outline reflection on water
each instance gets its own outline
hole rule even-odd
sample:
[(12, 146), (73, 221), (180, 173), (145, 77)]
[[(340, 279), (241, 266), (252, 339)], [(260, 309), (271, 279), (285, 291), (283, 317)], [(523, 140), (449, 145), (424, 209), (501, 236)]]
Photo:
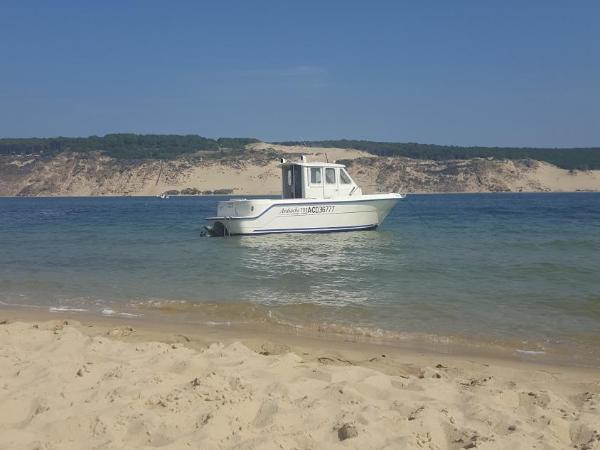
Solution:
[[(384, 280), (377, 275), (380, 270), (390, 266), (390, 261), (386, 261), (386, 248), (393, 244), (390, 233), (373, 231), (319, 234), (295, 234), (264, 236), (241, 236), (226, 245), (239, 248), (239, 274), (247, 278), (248, 290), (242, 294), (247, 299), (270, 303), (312, 303), (332, 305), (366, 304)], [(403, 256), (396, 253), (395, 266)]]

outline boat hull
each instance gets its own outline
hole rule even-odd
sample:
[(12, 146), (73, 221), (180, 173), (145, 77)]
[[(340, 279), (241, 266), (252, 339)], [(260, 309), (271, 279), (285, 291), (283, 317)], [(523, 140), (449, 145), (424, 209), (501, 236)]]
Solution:
[[(356, 199), (312, 200), (307, 199), (295, 200), (291, 199), (279, 200), (234, 200), (221, 205), (219, 209), (223, 214), (217, 217), (208, 218), (207, 230), (209, 234), (218, 236), (229, 235), (247, 235), (281, 233), (315, 233), (370, 230), (377, 228), (402, 196), (395, 194), (381, 194), (383, 195), (362, 196)], [(240, 210), (247, 215), (239, 215)]]

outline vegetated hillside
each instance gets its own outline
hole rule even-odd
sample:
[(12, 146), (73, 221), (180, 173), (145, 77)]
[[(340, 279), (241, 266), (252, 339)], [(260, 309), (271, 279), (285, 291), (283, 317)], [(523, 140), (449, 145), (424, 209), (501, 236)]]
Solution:
[[(577, 170), (600, 170), (600, 147), (584, 148), (531, 148), (493, 147), (468, 147), (410, 143), (397, 143), (351, 140), (327, 140), (321, 141), (302, 142), (303, 145), (326, 148), (349, 148), (361, 150), (380, 156), (399, 156), (414, 159), (439, 161), (452, 160), (466, 160), (474, 158), (490, 158), (498, 160), (521, 160), (530, 159), (547, 162), (561, 168)], [(300, 142), (280, 142), (281, 145), (300, 145)]]
[(385, 192), (555, 192), (596, 191), (600, 190), (600, 171), (578, 171), (562, 169), (547, 163), (533, 160), (493, 160), (478, 158), (463, 160), (436, 161), (395, 157), (372, 157), (344, 161), (355, 180), (368, 190), (377, 190)]
[[(165, 192), (189, 194), (205, 193), (262, 194), (279, 194), (281, 187), (278, 157), (296, 160), (303, 153), (312, 161), (337, 160), (346, 164), (350, 172), (365, 192), (385, 191), (406, 192), (576, 191), (581, 190), (600, 191), (600, 170), (567, 170), (542, 161), (530, 159), (511, 159), (480, 158), (438, 160), (395, 156), (377, 156), (368, 151), (349, 148), (279, 145), (248, 139), (229, 138), (213, 140), (196, 136), (161, 136), (109, 135), (102, 138), (0, 140), (0, 195), (20, 196), (85, 195), (155, 195)], [(161, 147), (166, 141), (171, 146)]]
[(280, 186), (277, 160), (278, 156), (268, 151), (255, 152), (245, 149), (243, 156), (236, 152), (226, 152), (204, 155), (186, 155), (171, 159), (126, 159), (109, 157), (99, 152), (60, 152), (51, 156), (19, 155), (0, 155), (0, 196), (91, 196), (114, 195), (155, 195), (168, 191), (178, 190), (185, 194), (213, 193), (249, 193), (276, 192)]
[(127, 134), (108, 134), (102, 137), (94, 136), (79, 138), (60, 137), (52, 138), (0, 139), (0, 155), (25, 155), (52, 156), (64, 152), (72, 152), (83, 153), (98, 152), (110, 157), (120, 159), (173, 159), (189, 154), (229, 151), (243, 151), (247, 144), (260, 141), (250, 138), (227, 138), (211, 139), (196, 135), (149, 135)]

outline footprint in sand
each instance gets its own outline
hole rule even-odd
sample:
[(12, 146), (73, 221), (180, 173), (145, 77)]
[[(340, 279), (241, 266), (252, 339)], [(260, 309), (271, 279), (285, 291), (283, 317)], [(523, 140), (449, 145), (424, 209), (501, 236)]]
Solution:
[(598, 406), (600, 403), (600, 394), (596, 393), (589, 392), (585, 392), (574, 397), (574, 402), (578, 407), (584, 411), (589, 412), (596, 411)]
[(582, 424), (573, 424), (570, 429), (570, 437), (573, 448), (581, 450), (590, 450), (600, 448), (600, 433), (586, 425)]
[(37, 416), (44, 413), (50, 409), (47, 405), (45, 401), (40, 399), (34, 399), (31, 403), (30, 412), (25, 419), (15, 426), (18, 428), (24, 428), (30, 424), (34, 419)]
[(327, 365), (342, 365), (346, 366), (355, 365), (351, 361), (341, 358), (334, 356), (322, 356), (317, 358), (317, 359), (320, 364)]
[(292, 350), (289, 346), (270, 342), (266, 342), (261, 345), (260, 350), (258, 353), (264, 356), (275, 355), (279, 355), (288, 353)]
[(550, 402), (550, 398), (548, 394), (544, 392), (537, 393), (535, 392), (521, 392), (519, 395), (519, 405), (522, 407), (535, 407), (546, 408)]
[(106, 332), (106, 335), (114, 337), (123, 337), (130, 336), (135, 333), (135, 329), (131, 327), (123, 327), (119, 328), (114, 328)]
[(253, 421), (253, 425), (258, 428), (261, 428), (272, 423), (273, 421), (273, 417), (278, 410), (278, 404), (273, 400), (265, 400), (260, 407)]

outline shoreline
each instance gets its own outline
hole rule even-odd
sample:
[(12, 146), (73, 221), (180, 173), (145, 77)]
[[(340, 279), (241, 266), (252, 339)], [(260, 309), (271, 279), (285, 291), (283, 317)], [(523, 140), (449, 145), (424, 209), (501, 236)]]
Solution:
[(169, 448), (384, 448), (545, 448), (599, 448), (600, 370), (558, 366), (477, 356), (435, 354), (372, 344), (285, 336), (257, 331), (245, 335), (239, 330), (172, 328), (172, 324), (148, 324), (125, 318), (106, 318), (37, 311), (21, 314), (0, 309), (0, 397), (5, 407), (0, 412), (0, 443), (15, 448), (54, 448), (163, 446)]
[[(553, 191), (541, 190), (539, 191), (479, 191), (475, 192), (471, 191), (451, 191), (431, 192), (427, 191), (411, 192), (402, 192), (408, 196), (419, 195), (477, 195), (490, 194), (495, 195), (526, 194), (595, 194), (600, 193), (600, 190)], [(0, 195), (0, 198), (16, 199), (27, 198), (38, 198), (42, 199), (61, 198), (67, 199), (72, 198), (125, 198), (129, 197), (136, 198), (159, 198), (158, 194), (147, 195), (137, 194), (128, 195), (130, 194), (116, 195), (113, 194), (109, 195), (52, 195), (18, 196)], [(192, 195), (188, 194), (180, 195), (170, 195), (169, 198), (186, 197), (184, 198), (205, 197), (266, 197), (281, 196), (280, 192), (268, 194), (237, 193), (227, 194), (220, 194)]]
[(137, 330), (137, 335), (166, 342), (179, 342), (182, 335), (190, 338), (180, 342), (196, 342), (201, 346), (217, 342), (228, 344), (239, 342), (258, 352), (263, 341), (303, 353), (315, 353), (324, 349), (332, 351), (364, 354), (391, 353), (402, 356), (433, 358), (447, 358), (461, 360), (477, 360), (483, 364), (490, 363), (529, 366), (539, 368), (571, 369), (591, 372), (600, 374), (600, 364), (583, 364), (560, 355), (535, 351), (521, 350), (479, 340), (475, 338), (459, 340), (441, 336), (422, 335), (411, 339), (395, 340), (384, 337), (333, 332), (318, 328), (304, 329), (277, 322), (243, 322), (223, 320), (192, 320), (189, 315), (176, 312), (155, 311), (137, 316), (129, 313), (112, 312), (108, 314), (90, 311), (65, 310), (32, 306), (19, 307), (0, 305), (0, 321), (19, 322), (69, 321), (82, 324), (78, 326), (84, 334), (92, 336), (99, 330), (103, 332), (115, 327), (130, 327)]
[(180, 303), (124, 305), (124, 308), (114, 309), (116, 305), (109, 305), (97, 310), (62, 306), (17, 304), (0, 302), (0, 319), (33, 321), (61, 319), (88, 323), (97, 326), (131, 326), (160, 337), (167, 336), (175, 329), (195, 336), (202, 341), (211, 340), (230, 343), (239, 341), (253, 348), (256, 342), (262, 340), (272, 340), (282, 343), (291, 348), (304, 346), (309, 342), (313, 348), (320, 348), (324, 345), (349, 349), (360, 346), (386, 349), (402, 353), (463, 358), (478, 358), (485, 360), (559, 367), (570, 367), (600, 371), (600, 354), (591, 342), (559, 341), (552, 343), (545, 340), (522, 337), (489, 338), (480, 335), (454, 334), (440, 334), (411, 331), (402, 332), (335, 322), (313, 322), (302, 323), (291, 321), (264, 305), (216, 303)]

